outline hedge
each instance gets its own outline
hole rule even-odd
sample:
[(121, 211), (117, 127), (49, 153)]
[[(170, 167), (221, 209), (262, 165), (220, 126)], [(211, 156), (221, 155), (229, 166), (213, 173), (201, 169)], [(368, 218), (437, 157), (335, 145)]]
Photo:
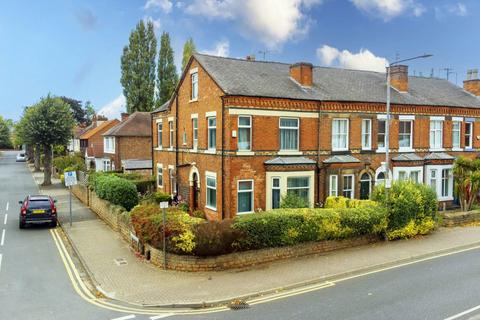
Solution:
[(426, 234), (433, 230), (437, 221), (438, 205), (436, 193), (431, 187), (422, 184), (418, 184), (408, 181), (402, 181), (394, 183), (388, 193), (388, 199), (386, 195), (384, 186), (377, 187), (372, 194), (372, 199), (379, 202), (384, 206), (388, 208), (388, 223), (386, 233), (388, 239), (407, 238), (412, 237), (418, 234)]
[(386, 225), (386, 209), (376, 204), (370, 204), (358, 208), (338, 209), (282, 209), (256, 214), (241, 216), (235, 219), (232, 227), (243, 235), (232, 244), (238, 250), (245, 250), (292, 245), (310, 241), (336, 240), (365, 235), (379, 235), (384, 232)]
[(53, 161), (53, 166), (57, 168), (58, 171), (61, 175), (65, 170), (67, 168), (72, 168), (76, 171), (77, 170), (83, 171), (86, 170), (85, 162), (83, 158), (77, 155), (70, 155), (66, 156), (63, 156), (54, 158)]
[(112, 203), (124, 207), (127, 211), (131, 210), (134, 206), (138, 204), (139, 199), (137, 190), (135, 185), (130, 181), (118, 177), (113, 175), (99, 175), (94, 181), (94, 190), (99, 197)]
[(352, 199), (341, 196), (333, 197), (335, 196), (328, 196), (325, 202), (324, 208), (338, 209), (345, 208), (355, 208), (360, 207), (366, 205), (371, 205), (375, 203), (374, 201), (368, 200), (364, 200)]

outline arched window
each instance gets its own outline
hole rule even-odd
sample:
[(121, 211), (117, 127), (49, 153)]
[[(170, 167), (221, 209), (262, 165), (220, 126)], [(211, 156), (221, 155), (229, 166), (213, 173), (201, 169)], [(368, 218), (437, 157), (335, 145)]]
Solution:
[(384, 184), (385, 182), (385, 172), (382, 171), (377, 174), (376, 181), (376, 185)]
[(361, 175), (360, 182), (360, 199), (363, 200), (369, 199), (371, 191), (371, 177), (368, 173), (364, 173)]

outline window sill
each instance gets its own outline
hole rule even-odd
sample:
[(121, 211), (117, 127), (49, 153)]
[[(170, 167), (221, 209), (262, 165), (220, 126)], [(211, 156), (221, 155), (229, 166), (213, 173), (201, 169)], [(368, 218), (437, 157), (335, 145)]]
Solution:
[(254, 213), (254, 211), (250, 211), (248, 212), (238, 212), (235, 214), (239, 215), (252, 214)]
[(163, 185), (161, 186), (157, 185), (157, 188), (162, 188), (163, 190)]
[(373, 149), (371, 148), (363, 148), (363, 146), (361, 150), (364, 151), (370, 151)]
[[(461, 148), (455, 148), (455, 147), (450, 150), (454, 152), (457, 151), (455, 152), (462, 151), (464, 150)], [(467, 149), (469, 151), (472, 149)]]
[(430, 148), (429, 151), (432, 152), (436, 152), (445, 151), (445, 149), (443, 148)]
[(214, 208), (206, 205), (205, 208), (213, 211), (217, 211), (217, 208)]
[(162, 151), (163, 149), (163, 147), (157, 147), (153, 149), (157, 151)]
[(400, 152), (415, 152), (415, 149), (407, 147), (400, 147), (398, 151), (398, 152), (402, 153)]
[(384, 148), (379, 148), (375, 151), (378, 153), (386, 153), (386, 149)]
[(192, 149), (190, 149), (190, 152), (193, 153), (197, 153), (198, 151), (198, 149), (196, 148)]
[(205, 150), (204, 153), (207, 154), (216, 154), (216, 149), (207, 149), (209, 150)]
[(279, 152), (278, 150), (278, 155), (303, 155), (303, 152), (299, 151), (291, 150), (292, 151), (286, 150), (280, 150)]
[(174, 149), (173, 147), (170, 147), (166, 150), (171, 151), (175, 150)]
[(190, 103), (194, 102), (198, 102), (198, 98), (194, 98), (196, 99), (190, 99), (189, 102)]
[(467, 147), (469, 148), (465, 147), (464, 151), (470, 152), (475, 151), (472, 147)]
[(255, 155), (255, 152), (251, 151), (238, 151), (237, 150), (236, 155), (243, 156), (251, 156)]
[(332, 152), (345, 152), (350, 150), (347, 148), (335, 149), (337, 148), (332, 148)]
[(105, 151), (104, 149), (104, 153), (109, 154), (115, 154), (115, 151)]
[(438, 197), (438, 201), (440, 202), (441, 201), (452, 201), (455, 199), (451, 196), (446, 196), (448, 197)]

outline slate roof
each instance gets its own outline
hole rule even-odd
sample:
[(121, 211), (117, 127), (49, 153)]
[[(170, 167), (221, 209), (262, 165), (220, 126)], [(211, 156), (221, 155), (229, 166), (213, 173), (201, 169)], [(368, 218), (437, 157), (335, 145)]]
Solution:
[(125, 170), (133, 170), (148, 169), (152, 169), (152, 161), (150, 160), (130, 159), (126, 160), (121, 160), (122, 166)]
[(136, 112), (131, 114), (127, 119), (121, 122), (104, 133), (103, 136), (123, 136), (146, 137), (151, 136), (151, 117), (149, 112)]
[[(313, 85), (309, 89), (300, 86), (290, 78), (289, 71), (290, 64), (276, 62), (250, 61), (239, 59), (219, 57), (195, 53), (194, 56), (226, 94), (312, 100), (333, 101), (369, 102), (386, 103), (386, 73), (323, 67), (313, 67)], [(409, 76), (409, 91), (404, 94), (392, 89), (391, 102), (397, 104), (448, 106), (480, 108), (480, 99), (444, 79)]]
[(170, 100), (166, 102), (156, 109), (153, 110), (152, 113), (165, 111), (167, 110), (170, 103), (171, 99)]
[(325, 163), (357, 163), (361, 162), (360, 160), (350, 155), (335, 155), (323, 161)]
[(402, 154), (396, 157), (392, 158), (393, 161), (420, 161), (424, 160), (423, 158), (417, 155), (412, 153), (407, 153), (409, 154)]
[(441, 153), (431, 153), (423, 158), (426, 160), (453, 160), (456, 158), (446, 153), (439, 152)]
[(305, 157), (278, 157), (276, 158), (270, 159), (264, 162), (264, 164), (269, 165), (293, 165), (312, 164), (316, 164), (316, 161), (313, 160)]

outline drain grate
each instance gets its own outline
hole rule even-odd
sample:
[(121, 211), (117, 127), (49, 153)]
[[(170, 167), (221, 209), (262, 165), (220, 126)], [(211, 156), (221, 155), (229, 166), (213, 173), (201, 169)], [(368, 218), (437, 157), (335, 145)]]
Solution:
[(245, 309), (249, 308), (249, 304), (244, 300), (238, 299), (234, 299), (236, 300), (232, 300), (228, 305), (229, 308), (233, 310), (238, 310)]
[(119, 266), (127, 265), (127, 262), (125, 258), (117, 258), (113, 260), (115, 261), (114, 262)]

